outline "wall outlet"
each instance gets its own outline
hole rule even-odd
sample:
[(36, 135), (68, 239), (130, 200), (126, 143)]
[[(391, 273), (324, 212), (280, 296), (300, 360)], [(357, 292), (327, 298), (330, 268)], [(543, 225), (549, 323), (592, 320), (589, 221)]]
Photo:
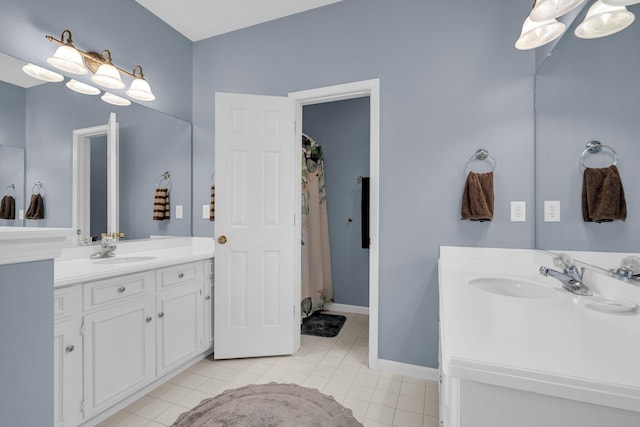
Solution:
[(202, 205), (202, 218), (205, 219), (209, 219), (210, 215), (210, 205)]
[(526, 201), (511, 201), (511, 222), (526, 222)]
[(182, 219), (183, 217), (183, 206), (181, 205), (176, 205), (176, 219)]
[(544, 201), (544, 222), (560, 222), (560, 201)]
[(21, 209), (19, 211), (19, 220), (23, 220), (25, 219), (24, 216), (24, 211), (25, 210)]

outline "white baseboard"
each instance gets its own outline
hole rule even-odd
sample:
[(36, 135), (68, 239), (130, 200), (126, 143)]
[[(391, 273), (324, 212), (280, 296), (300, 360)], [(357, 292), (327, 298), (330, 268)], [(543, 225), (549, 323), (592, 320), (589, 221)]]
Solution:
[(437, 369), (427, 367), (388, 360), (378, 359), (377, 362), (377, 370), (385, 372), (418, 378), (435, 381), (438, 381), (439, 377), (439, 370)]
[(359, 314), (369, 314), (369, 308), (360, 306), (341, 304), (334, 303), (330, 303), (325, 305), (325, 310), (350, 313)]

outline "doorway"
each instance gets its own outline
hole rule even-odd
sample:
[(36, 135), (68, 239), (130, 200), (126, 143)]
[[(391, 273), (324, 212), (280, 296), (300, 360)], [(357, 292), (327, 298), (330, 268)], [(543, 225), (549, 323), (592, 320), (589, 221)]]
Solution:
[[(369, 368), (376, 370), (378, 365), (378, 304), (379, 268), (379, 79), (369, 80), (290, 93), (289, 97), (295, 101), (296, 131), (296, 141), (302, 141), (303, 119), (303, 107), (307, 106), (351, 99), (369, 97), (369, 165), (370, 189), (369, 204), (370, 208), (369, 219), (370, 224), (369, 231), (370, 236), (369, 261)], [(301, 254), (298, 250), (296, 254), (297, 277), (301, 277)], [(300, 348), (300, 334), (295, 337), (295, 348)], [(297, 206), (301, 206), (300, 191), (297, 195)], [(298, 160), (296, 176), (300, 176), (300, 164)], [(297, 225), (297, 235), (301, 234), (299, 221)], [(296, 300), (300, 301), (300, 288)]]

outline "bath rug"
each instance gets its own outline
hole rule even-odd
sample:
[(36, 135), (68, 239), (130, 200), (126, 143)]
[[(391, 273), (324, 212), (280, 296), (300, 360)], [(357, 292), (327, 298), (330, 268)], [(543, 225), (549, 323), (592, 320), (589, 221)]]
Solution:
[(295, 384), (280, 384), (272, 382), (268, 384), (252, 385), (225, 391), (217, 396), (203, 401), (196, 407), (180, 415), (172, 427), (294, 427), (363, 427), (353, 416), (352, 411), (339, 404), (334, 398), (321, 393), (317, 390), (299, 386)]
[(320, 311), (316, 311), (309, 316), (303, 319), (301, 327), (301, 334), (325, 337), (334, 337), (338, 334), (346, 319), (346, 316), (327, 314), (323, 313)]

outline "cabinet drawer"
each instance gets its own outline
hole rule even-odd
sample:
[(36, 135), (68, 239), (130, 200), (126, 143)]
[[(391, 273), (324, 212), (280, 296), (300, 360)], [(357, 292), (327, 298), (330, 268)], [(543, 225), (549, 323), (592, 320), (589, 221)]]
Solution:
[(153, 272), (144, 272), (93, 282), (85, 283), (83, 290), (83, 295), (84, 309), (88, 310), (110, 304), (114, 302), (119, 302), (149, 292), (152, 286), (153, 280)]
[(53, 300), (54, 306), (54, 320), (57, 321), (65, 319), (76, 314), (80, 314), (80, 310), (79, 306), (80, 302), (80, 286), (72, 286), (54, 290), (54, 296)]
[(193, 283), (194, 281), (201, 282), (203, 273), (203, 267), (201, 262), (192, 262), (194, 263), (183, 264), (171, 267), (164, 268), (156, 270), (156, 278), (158, 290), (189, 283)]

